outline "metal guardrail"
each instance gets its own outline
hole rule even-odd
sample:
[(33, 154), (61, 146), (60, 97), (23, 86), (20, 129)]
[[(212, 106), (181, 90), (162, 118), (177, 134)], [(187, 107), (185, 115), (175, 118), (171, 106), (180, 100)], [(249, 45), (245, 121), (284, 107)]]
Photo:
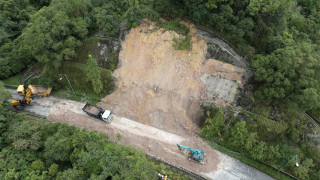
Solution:
[[(320, 130), (320, 120), (319, 120), (311, 115), (312, 114), (309, 114), (304, 111), (298, 106), (297, 105), (299, 112), (300, 110), (300, 113), (304, 115), (309, 121), (310, 122), (316, 127), (319, 132)], [(295, 104), (290, 97), (289, 100), (290, 102)]]
[(314, 121), (320, 125), (320, 120), (313, 116), (311, 113), (305, 112), (305, 115), (309, 116), (310, 118), (314, 120)]
[(207, 179), (199, 175), (185, 169), (184, 168), (175, 166), (158, 158), (145, 154), (146, 157), (152, 160), (157, 161), (163, 164), (169, 168), (174, 170), (184, 175), (185, 175), (194, 180), (205, 180)]
[(315, 126), (318, 130), (319, 132), (320, 130), (319, 121), (318, 123), (317, 119), (315, 119), (311, 116), (305, 112), (301, 111), (300, 112)]
[[(276, 168), (262, 161), (260, 161), (254, 160), (246, 156), (242, 153), (237, 152), (229, 149), (225, 147), (220, 145), (217, 143), (213, 141), (209, 141), (212, 143), (217, 146), (219, 146), (219, 147), (224, 149), (232, 153), (240, 155), (246, 158), (259, 163), (264, 165), (278, 172), (280, 172), (285, 175), (293, 179), (298, 180), (299, 180), (298, 178), (282, 170)], [(257, 169), (257, 168), (246, 163), (244, 164), (248, 164), (246, 165), (250, 166)], [(263, 170), (262, 172), (264, 172)]]
[(5, 84), (4, 83), (5, 87), (10, 88), (14, 89), (12, 88), (18, 88), (18, 86)]

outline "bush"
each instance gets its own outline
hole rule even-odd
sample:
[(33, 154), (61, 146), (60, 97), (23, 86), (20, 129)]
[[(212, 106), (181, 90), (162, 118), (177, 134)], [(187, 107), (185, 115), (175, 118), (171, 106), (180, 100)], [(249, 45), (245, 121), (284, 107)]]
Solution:
[(37, 160), (33, 162), (32, 161), (31, 167), (36, 170), (43, 170), (44, 168), (44, 164), (41, 160)]
[(45, 87), (54, 87), (52, 88), (56, 87), (56, 84), (53, 77), (43, 76), (40, 77), (36, 79), (30, 79), (29, 84), (35, 85), (39, 85)]
[(86, 73), (87, 78), (86, 81), (92, 83), (92, 86), (95, 93), (98, 94), (102, 91), (103, 87), (103, 85), (101, 79), (101, 70), (98, 65), (97, 60), (92, 57), (93, 56), (89, 54), (87, 64), (87, 70), (86, 68), (87, 74)]
[(186, 38), (173, 38), (174, 43), (173, 44), (174, 49), (177, 50), (186, 50), (190, 48), (191, 46), (191, 37), (189, 36), (184, 37)]
[(245, 144), (246, 140), (248, 136), (248, 131), (246, 126), (246, 122), (244, 121), (239, 121), (231, 128), (231, 132), (230, 132), (228, 141), (231, 146), (235, 148), (242, 148)]
[[(67, 73), (68, 76), (74, 90), (80, 93), (86, 93), (91, 94), (89, 93), (95, 94), (94, 90), (93, 92), (93, 87), (91, 83), (86, 83), (87, 81), (86, 75), (87, 73), (87, 67), (85, 64), (79, 63), (65, 62), (67, 63), (64, 63), (62, 68), (60, 68), (60, 75)], [(103, 95), (110, 93), (113, 90), (114, 86), (113, 78), (111, 72), (111, 71), (99, 67), (101, 80), (103, 85), (103, 88), (100, 94)], [(68, 85), (66, 79), (65, 78), (62, 80), (58, 82), (60, 83), (58, 84), (67, 86)]]
[(108, 61), (107, 68), (108, 69), (112, 71), (115, 70), (116, 67), (118, 63), (118, 57), (115, 51), (114, 51), (110, 53), (109, 53), (108, 57)]
[(157, 25), (168, 30), (171, 30), (177, 32), (177, 33), (182, 35), (187, 36), (190, 31), (189, 27), (188, 29), (184, 24), (181, 24), (179, 20), (176, 20), (172, 21), (167, 21), (169, 22), (159, 21), (158, 20)]
[[(208, 117), (205, 120), (205, 124), (203, 128), (201, 130), (201, 136), (208, 140), (212, 140), (216, 137), (222, 136), (221, 135), (221, 131), (224, 125), (224, 121), (222, 108), (221, 110), (220, 108), (217, 112), (208, 110), (206, 112)], [(210, 113), (214, 113), (214, 115), (210, 115)], [(213, 116), (213, 118), (210, 117)]]

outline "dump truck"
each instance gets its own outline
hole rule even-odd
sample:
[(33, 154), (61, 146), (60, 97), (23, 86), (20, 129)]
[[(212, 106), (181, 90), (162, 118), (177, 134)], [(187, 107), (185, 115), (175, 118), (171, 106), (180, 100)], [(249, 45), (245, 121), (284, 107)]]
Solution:
[(88, 103), (88, 101), (82, 109), (86, 114), (90, 116), (98, 119), (103, 121), (107, 123), (111, 123), (112, 119), (113, 119), (113, 115), (109, 110), (105, 110), (98, 106), (94, 104)]
[[(29, 88), (31, 90), (31, 94), (35, 96), (47, 96), (51, 93), (52, 89), (51, 87), (46, 87), (35, 85), (28, 85), (28, 90)], [(20, 95), (24, 95), (24, 85), (19, 85), (17, 89), (18, 94)]]

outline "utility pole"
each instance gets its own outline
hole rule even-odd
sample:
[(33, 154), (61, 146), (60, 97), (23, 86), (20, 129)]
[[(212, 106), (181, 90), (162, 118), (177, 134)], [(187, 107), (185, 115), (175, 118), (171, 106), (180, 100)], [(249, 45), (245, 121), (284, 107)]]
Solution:
[(68, 76), (66, 74), (65, 73), (64, 76), (63, 76), (58, 80), (62, 80), (63, 78), (65, 76), (68, 82), (68, 83), (72, 90), (74, 96), (76, 96), (76, 95), (69, 80)]
[(278, 172), (282, 169), (286, 167), (291, 161), (295, 159), (296, 161), (296, 162), (295, 166), (298, 167), (299, 167), (298, 158), (297, 160), (297, 155), (295, 155), (292, 159), (285, 164), (282, 168), (278, 170)]

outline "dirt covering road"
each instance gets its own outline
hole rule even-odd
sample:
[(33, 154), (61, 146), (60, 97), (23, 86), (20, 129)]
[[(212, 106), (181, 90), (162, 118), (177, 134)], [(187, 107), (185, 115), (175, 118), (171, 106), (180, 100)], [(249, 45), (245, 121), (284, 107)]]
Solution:
[[(161, 129), (144, 124), (122, 117), (114, 116), (112, 123), (108, 124), (104, 122), (89, 116), (81, 110), (85, 103), (62, 99), (51, 96), (49, 97), (35, 98), (32, 106), (26, 106), (25, 111), (37, 114), (47, 118), (50, 121), (55, 123), (57, 122), (64, 123), (81, 128), (85, 128), (89, 131), (97, 131), (108, 135), (109, 139), (114, 142), (117, 142), (117, 134), (120, 133), (123, 139), (119, 143), (126, 145), (133, 146), (137, 148), (146, 154), (160, 159), (178, 167), (181, 167), (197, 174), (209, 173), (217, 169), (217, 165), (220, 161), (218, 152), (214, 150), (201, 139), (189, 136), (185, 136), (185, 137), (161, 130)], [(205, 162), (205, 166), (199, 165), (195, 162), (189, 161), (187, 152), (184, 154), (180, 152), (176, 144), (178, 143), (195, 148), (200, 148), (206, 152)], [(6, 89), (13, 94), (13, 98), (17, 98), (18, 96), (15, 90)]]

